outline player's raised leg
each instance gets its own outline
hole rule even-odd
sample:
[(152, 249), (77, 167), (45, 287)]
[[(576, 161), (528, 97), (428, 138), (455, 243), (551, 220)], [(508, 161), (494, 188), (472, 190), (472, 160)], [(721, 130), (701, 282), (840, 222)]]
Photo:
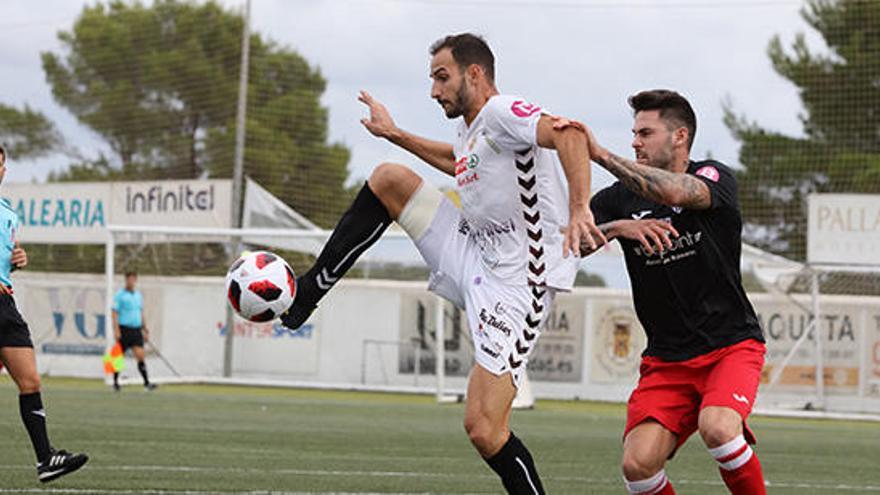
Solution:
[(509, 428), (512, 402), (517, 392), (510, 373), (496, 375), (475, 364), (469, 379), (464, 425), (471, 442), (490, 467), (498, 474), (508, 493), (534, 495), (545, 493), (530, 452)]
[(312, 313), (320, 300), (351, 267), (360, 256), (379, 239), (391, 222), (399, 217), (410, 198), (423, 181), (418, 175), (403, 165), (384, 163), (376, 168), (362, 188), (348, 210), (344, 213), (312, 268), (297, 279), (297, 293), (293, 305), (282, 318), (284, 325), (293, 329), (300, 327)]
[(624, 443), (624, 449), (622, 467), (626, 488), (630, 494), (647, 494), (670, 495), (676, 493), (666, 475), (664, 467), (667, 460), (678, 444), (676, 435), (654, 420), (648, 420), (636, 426), (627, 434)]
[(71, 454), (65, 451), (53, 449), (50, 444), (46, 426), (46, 412), (42, 404), (39, 375), (37, 371), (33, 347), (1, 347), (0, 357), (19, 389), (19, 402), (21, 419), (29, 435), (37, 460), (37, 470), (40, 481), (47, 482), (78, 469), (86, 463), (89, 458), (84, 454)]

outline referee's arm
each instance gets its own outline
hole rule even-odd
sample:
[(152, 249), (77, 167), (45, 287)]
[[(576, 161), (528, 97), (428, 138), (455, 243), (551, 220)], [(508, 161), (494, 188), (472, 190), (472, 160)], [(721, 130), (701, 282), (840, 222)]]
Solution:
[(121, 330), (118, 321), (118, 312), (115, 308), (112, 311), (112, 321), (114, 333), (115, 340), (119, 341), (121, 338)]

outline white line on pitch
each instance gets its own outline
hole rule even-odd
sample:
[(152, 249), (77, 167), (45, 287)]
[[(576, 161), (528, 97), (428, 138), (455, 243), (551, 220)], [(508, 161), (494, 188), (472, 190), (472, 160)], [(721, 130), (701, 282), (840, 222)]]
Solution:
[[(117, 471), (201, 472), (232, 472), (246, 474), (267, 474), (317, 476), (397, 477), (406, 478), (476, 478), (495, 479), (494, 475), (471, 474), (467, 475), (436, 472), (394, 471), (364, 471), (289, 469), (271, 469), (216, 467), (138, 465), (109, 466), (89, 466), (88, 470)], [(825, 483), (819, 484), (803, 483), (775, 482), (769, 481), (767, 487), (778, 488), (816, 489), (861, 492), (880, 492), (880, 485), (857, 485), (842, 483)], [(595, 484), (612, 485), (620, 484), (619, 478), (590, 478), (586, 477), (546, 476), (547, 479)], [(722, 486), (721, 481), (674, 479), (675, 484), (689, 485)], [(36, 491), (26, 491), (40, 489), (27, 489), (11, 491), (0, 489), (0, 493), (87, 493), (92, 491), (78, 492), (54, 492), (50, 490)], [(210, 492), (136, 491), (131, 493), (170, 494), (201, 494)], [(0, 465), (0, 470), (30, 470), (34, 467), (21, 465)], [(230, 492), (232, 493), (261, 494), (269, 492)], [(113, 491), (109, 493), (124, 493), (117, 491)]]

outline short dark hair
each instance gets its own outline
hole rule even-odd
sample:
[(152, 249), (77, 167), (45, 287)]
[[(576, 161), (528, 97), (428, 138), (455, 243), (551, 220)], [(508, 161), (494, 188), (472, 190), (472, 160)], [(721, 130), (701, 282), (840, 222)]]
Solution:
[(494, 56), (486, 41), (480, 36), (469, 33), (461, 33), (463, 34), (449, 35), (439, 40), (432, 44), (429, 51), (432, 56), (436, 55), (441, 50), (447, 48), (451, 49), (452, 55), (455, 60), (463, 71), (473, 63), (482, 67), (488, 79), (494, 82)]
[(2, 154), (3, 158), (1, 162), (0, 160), (0, 163), (5, 163), (8, 157), (5, 147), (1, 144), (0, 145), (0, 154)]
[(138, 275), (136, 271), (132, 270), (129, 270), (125, 272), (125, 278), (131, 277), (132, 276), (137, 277)]
[(687, 99), (677, 92), (663, 89), (654, 89), (640, 92), (629, 97), (628, 102), (633, 110), (634, 115), (641, 111), (658, 110), (661, 118), (677, 126), (685, 126), (688, 131), (688, 149), (690, 150), (694, 141), (697, 123), (694, 111)]

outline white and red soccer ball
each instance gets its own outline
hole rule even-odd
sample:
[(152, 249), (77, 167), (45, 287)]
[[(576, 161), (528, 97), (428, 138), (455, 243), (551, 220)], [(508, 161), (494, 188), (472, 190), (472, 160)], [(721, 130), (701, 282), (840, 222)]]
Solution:
[(292, 304), (296, 291), (296, 283), (294, 274), (287, 262), (278, 255), (266, 251), (244, 252), (241, 257), (232, 264), (226, 276), (227, 299), (232, 307), (241, 317), (254, 322), (264, 322), (274, 320), (287, 310)]

